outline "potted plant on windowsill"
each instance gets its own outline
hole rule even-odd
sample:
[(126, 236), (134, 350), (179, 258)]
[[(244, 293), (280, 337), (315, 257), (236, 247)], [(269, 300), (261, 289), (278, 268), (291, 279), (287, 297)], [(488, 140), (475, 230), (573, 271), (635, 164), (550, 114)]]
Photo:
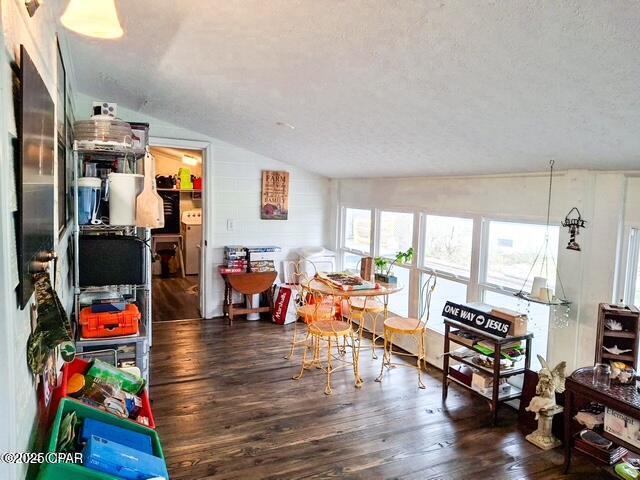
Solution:
[(376, 257), (374, 261), (376, 269), (375, 278), (376, 282), (379, 282), (391, 284), (397, 284), (397, 277), (393, 275), (393, 266), (397, 264), (400, 265), (411, 263), (414, 253), (414, 249), (411, 247), (404, 252), (401, 251), (397, 252), (393, 260), (382, 257)]

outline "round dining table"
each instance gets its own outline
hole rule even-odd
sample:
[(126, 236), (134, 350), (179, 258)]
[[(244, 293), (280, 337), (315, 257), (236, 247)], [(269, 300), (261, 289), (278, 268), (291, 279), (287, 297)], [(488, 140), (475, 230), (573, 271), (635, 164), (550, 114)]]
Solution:
[[(364, 304), (365, 308), (368, 300), (377, 297), (381, 297), (383, 306), (383, 322), (388, 318), (388, 305), (389, 295), (396, 293), (403, 290), (404, 286), (397, 283), (395, 284), (376, 282), (376, 288), (360, 289), (343, 289), (337, 286), (331, 285), (324, 281), (314, 277), (306, 286), (311, 291), (323, 295), (332, 296), (340, 298), (340, 306), (345, 300), (349, 306), (349, 312), (345, 316), (345, 312), (341, 312), (342, 316), (348, 318), (349, 323), (353, 324), (351, 316), (351, 299), (364, 297)], [(363, 317), (358, 326), (357, 345), (353, 345), (352, 348), (356, 349), (355, 355), (356, 371), (359, 372), (360, 345), (365, 322)], [(376, 339), (384, 337), (377, 335), (374, 330), (372, 333), (372, 348), (375, 348)], [(360, 388), (364, 382), (359, 375), (355, 385)]]

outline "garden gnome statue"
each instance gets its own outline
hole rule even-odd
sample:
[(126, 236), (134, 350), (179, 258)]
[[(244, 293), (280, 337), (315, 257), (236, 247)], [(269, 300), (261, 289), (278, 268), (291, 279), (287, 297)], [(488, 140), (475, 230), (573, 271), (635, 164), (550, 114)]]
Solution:
[(560, 362), (552, 371), (545, 359), (538, 355), (542, 368), (539, 372), (539, 379), (536, 389), (536, 396), (533, 397), (526, 411), (534, 412), (538, 421), (538, 428), (532, 433), (526, 436), (526, 439), (543, 450), (547, 450), (558, 447), (561, 443), (552, 433), (552, 423), (554, 415), (563, 411), (562, 407), (557, 405), (555, 395), (564, 392), (565, 388), (565, 376), (566, 362)]

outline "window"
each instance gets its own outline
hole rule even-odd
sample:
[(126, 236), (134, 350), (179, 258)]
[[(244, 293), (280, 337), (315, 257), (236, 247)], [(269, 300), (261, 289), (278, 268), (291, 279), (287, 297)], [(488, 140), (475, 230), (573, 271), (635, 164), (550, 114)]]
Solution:
[[(555, 256), (557, 255), (558, 247), (559, 228), (555, 226), (549, 227), (549, 253), (554, 256), (554, 260), (550, 258), (547, 265), (542, 265), (543, 253), (539, 251), (545, 240), (546, 225), (497, 221), (490, 221), (488, 225), (488, 246), (485, 283), (501, 287), (505, 287), (514, 291), (518, 291), (524, 286), (525, 291), (531, 288), (534, 275), (547, 278), (549, 288), (555, 288), (556, 273)], [(531, 274), (525, 286), (525, 280), (531, 270)], [(536, 261), (532, 271), (531, 266)]]
[(395, 257), (396, 253), (400, 251), (405, 251), (412, 247), (413, 243), (413, 227), (414, 215), (411, 213), (406, 213), (383, 211), (380, 214), (380, 243), (378, 255), (386, 257)]
[[(394, 315), (408, 316), (420, 313), (419, 293), (423, 284), (431, 273), (437, 273), (437, 285), (432, 295), (429, 321), (427, 327), (433, 332), (444, 333), (442, 311), (447, 300), (458, 303), (483, 301), (489, 304), (521, 311), (529, 316), (529, 328), (534, 334), (532, 360), (535, 366), (535, 353), (546, 355), (551, 308), (545, 305), (526, 302), (512, 295), (522, 288), (530, 289), (533, 276), (543, 276), (547, 278), (549, 288), (556, 289), (556, 259), (559, 243), (559, 227), (501, 220), (482, 220), (478, 217), (470, 218), (423, 213), (418, 218), (414, 213), (385, 210), (361, 209), (342, 207), (342, 232), (340, 258), (344, 270), (358, 270), (358, 264), (365, 255), (380, 256), (393, 259), (397, 252), (413, 248), (416, 254), (414, 261), (407, 265), (393, 265), (393, 273), (404, 287), (400, 292), (389, 296), (389, 311)], [(640, 303), (640, 230), (634, 230), (625, 285), (628, 302)], [(544, 240), (548, 241), (547, 265), (542, 265)]]
[(344, 237), (343, 246), (347, 249), (358, 252), (369, 254), (371, 247), (371, 210), (346, 208), (344, 211), (345, 220), (344, 225)]
[(462, 218), (426, 215), (425, 220), (424, 251), (423, 265), (436, 271), (447, 272), (468, 278), (470, 274), (472, 247), (473, 220)]
[[(545, 276), (550, 288), (555, 288), (556, 274), (555, 259), (557, 255), (559, 242), (559, 226), (550, 226), (548, 230), (548, 265), (542, 265), (544, 251), (540, 252), (545, 240), (547, 229), (546, 225), (498, 221), (489, 221), (487, 225), (486, 256), (485, 272), (480, 284), (483, 301), (488, 304), (527, 313), (529, 320), (528, 327), (534, 334), (532, 349), (532, 359), (535, 370), (537, 365), (536, 354), (546, 357), (547, 353), (550, 306), (523, 301), (513, 295), (524, 287), (525, 291), (531, 288), (533, 276)], [(530, 267), (535, 263), (533, 271)]]
[(422, 269), (420, 289), (428, 277), (428, 272), (435, 271), (438, 275), (436, 287), (432, 295), (429, 324), (429, 328), (444, 334), (444, 325), (441, 313), (447, 300), (458, 303), (465, 303), (468, 299), (468, 288), (470, 280), (473, 233), (473, 220), (465, 218), (430, 215), (423, 215), (423, 222), (424, 227)]
[(640, 263), (639, 263), (636, 268), (635, 292), (634, 297), (634, 305), (639, 308), (640, 304)]
[(358, 275), (359, 273), (360, 263), (362, 256), (349, 253), (348, 251), (343, 254), (342, 266), (342, 270), (349, 270), (358, 271)]
[(389, 296), (389, 300), (388, 307), (389, 311), (396, 315), (407, 317), (409, 314), (409, 306), (410, 286), (411, 270), (408, 268), (393, 266), (393, 274), (398, 278), (398, 283), (404, 287), (402, 290)]
[[(380, 211), (377, 224), (378, 243), (375, 254), (377, 256), (395, 259), (396, 254), (400, 251), (404, 252), (413, 246), (413, 234), (414, 214), (405, 212)], [(409, 266), (396, 264), (392, 266), (391, 272), (397, 279), (398, 283), (404, 288), (399, 292), (389, 296), (389, 309), (393, 314), (401, 316), (408, 316), (410, 299), (412, 262)]]
[[(463, 303), (467, 302), (467, 284), (450, 280), (443, 277), (438, 277), (436, 281), (436, 287), (432, 294), (430, 310), (430, 317), (428, 323), (428, 327), (440, 333), (444, 333), (444, 326), (442, 313), (445, 303), (449, 301), (456, 303)], [(421, 277), (420, 289), (424, 284), (430, 275), (422, 272)]]
[(636, 228), (632, 228), (630, 233), (627, 263), (627, 267), (625, 285), (624, 300), (626, 304), (631, 304), (637, 307), (640, 307), (640, 229)]

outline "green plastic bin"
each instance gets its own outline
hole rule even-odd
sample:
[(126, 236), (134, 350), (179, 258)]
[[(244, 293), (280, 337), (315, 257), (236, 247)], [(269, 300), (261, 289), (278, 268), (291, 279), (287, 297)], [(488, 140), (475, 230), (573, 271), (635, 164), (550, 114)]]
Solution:
[[(152, 440), (154, 455), (164, 459), (161, 443), (157, 432), (144, 426), (126, 420), (88, 406), (76, 400), (69, 398), (62, 398), (54, 420), (48, 445), (47, 452), (56, 452), (60, 426), (63, 418), (67, 413), (75, 411), (79, 420), (90, 418), (150, 436)], [(78, 464), (68, 463), (58, 463), (54, 464), (44, 464), (41, 468), (37, 480), (121, 480), (118, 477), (93, 470)]]

